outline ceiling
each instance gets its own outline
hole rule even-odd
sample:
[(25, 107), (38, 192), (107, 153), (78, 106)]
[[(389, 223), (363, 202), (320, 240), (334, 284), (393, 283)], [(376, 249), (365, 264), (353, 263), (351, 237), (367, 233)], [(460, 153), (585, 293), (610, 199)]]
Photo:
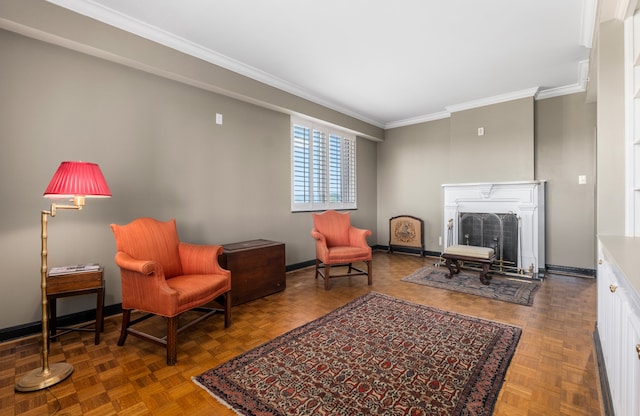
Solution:
[(452, 110), (533, 95), (542, 98), (585, 90), (597, 0), (315, 0), (47, 0), (53, 3), (181, 51), (380, 127), (389, 128), (447, 116)]

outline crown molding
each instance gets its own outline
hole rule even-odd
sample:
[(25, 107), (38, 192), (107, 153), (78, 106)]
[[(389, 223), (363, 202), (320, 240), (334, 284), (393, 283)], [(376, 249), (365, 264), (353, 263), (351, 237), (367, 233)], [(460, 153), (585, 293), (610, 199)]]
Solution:
[(451, 113), (448, 111), (443, 111), (439, 112), (410, 118), (387, 123), (386, 123), (384, 128), (388, 129), (407, 126), (416, 124), (438, 120), (451, 117)]
[(451, 113), (476, 108), (496, 104), (514, 100), (523, 98), (534, 97), (539, 90), (539, 87), (536, 87), (527, 89), (503, 94), (495, 96), (471, 101), (459, 104), (457, 104), (445, 107), (447, 111)]
[(445, 111), (430, 114), (392, 122), (386, 123), (384, 128), (387, 129), (407, 126), (420, 123), (428, 122), (450, 117), (452, 112), (462, 111), (510, 101), (523, 98), (532, 97), (537, 100), (578, 93), (586, 91), (586, 85), (588, 78), (589, 60), (580, 62), (580, 83), (561, 87), (542, 90), (538, 87), (486, 98), (453, 105), (447, 106)]
[(581, 45), (588, 49), (592, 48), (597, 11), (597, 0), (584, 0), (582, 7), (582, 11), (581, 28)]
[[(201, 46), (197, 44), (104, 6), (92, 0), (45, 0), (50, 3), (152, 41), (257, 81), (377, 127), (385, 129), (407, 126), (451, 117), (451, 113), (528, 97), (539, 99), (585, 91), (586, 77), (580, 77), (580, 83), (541, 91), (539, 87), (518, 91), (448, 106), (443, 111), (386, 123), (370, 118), (317, 96), (309, 91), (285, 80), (273, 76), (263, 71)], [(119, 63), (164, 76), (151, 68), (137, 65), (114, 56), (106, 56), (92, 49), (91, 54)], [(52, 35), (49, 40), (46, 33), (42, 32), (37, 37), (41, 40), (79, 50), (87, 49), (75, 41), (73, 46)], [(587, 41), (588, 23), (590, 18), (589, 4), (586, 4), (583, 10), (583, 42)], [(627, 10), (630, 2), (635, 4), (639, 0), (610, 0), (617, 2), (616, 11)], [(229, 95), (223, 88), (206, 85), (195, 85), (224, 95)], [(272, 108), (271, 104), (248, 100), (254, 104)], [(184, 82), (188, 81), (171, 74), (170, 78)], [(230, 95), (247, 102), (246, 97)]]
[(625, 19), (633, 13), (633, 9), (635, 9), (638, 0), (618, 0), (616, 6), (614, 15), (616, 19), (621, 20)]
[(357, 119), (380, 128), (384, 128), (384, 123), (370, 118), (317, 96), (299, 86), (236, 60), (183, 38), (170, 33), (159, 28), (113, 10), (91, 0), (45, 0), (48, 2), (141, 37), (226, 69), (278, 89)]
[(638, 0), (597, 0), (596, 17), (595, 19), (597, 23), (602, 23), (611, 20), (617, 20), (622, 21), (633, 14), (638, 4)]
[(587, 90), (587, 85), (589, 77), (589, 60), (584, 60), (579, 63), (579, 77), (578, 75), (579, 82), (575, 84), (561, 87), (542, 90), (537, 94), (536, 99), (538, 100), (550, 98), (565, 95), (584, 92)]
[(536, 100), (540, 100), (550, 98), (582, 92), (586, 91), (585, 85), (580, 84), (575, 84), (566, 86), (544, 90), (539, 92), (535, 98)]

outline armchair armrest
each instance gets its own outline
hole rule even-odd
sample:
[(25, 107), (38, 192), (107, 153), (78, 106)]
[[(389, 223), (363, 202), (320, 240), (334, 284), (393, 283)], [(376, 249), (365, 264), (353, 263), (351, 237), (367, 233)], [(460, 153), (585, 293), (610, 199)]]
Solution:
[(311, 236), (315, 239), (315, 244), (316, 258), (325, 261), (327, 258), (329, 250), (327, 244), (326, 237), (322, 234), (314, 227), (311, 232)]
[[(136, 259), (121, 251), (118, 251), (115, 256), (116, 265), (120, 268), (122, 280), (122, 304), (124, 308), (133, 307), (143, 310), (153, 310), (153, 306), (156, 302), (170, 304), (172, 297), (175, 304), (175, 298), (179, 295), (166, 282), (162, 265), (154, 261)], [(159, 301), (151, 299), (147, 294), (154, 293), (158, 295)]]
[(366, 238), (372, 234), (371, 230), (362, 229), (355, 227), (351, 226), (349, 229), (349, 238), (351, 245), (361, 247), (369, 247), (368, 242), (367, 244)]
[(154, 273), (163, 275), (162, 266), (158, 263), (153, 261), (136, 259), (121, 251), (116, 253), (115, 259), (116, 265), (122, 269), (125, 269), (129, 271), (139, 273), (145, 275), (150, 275)]
[(178, 248), (183, 271), (183, 274), (217, 274), (230, 276), (230, 271), (222, 268), (219, 263), (219, 257), (223, 251), (223, 247), (219, 245), (192, 244), (180, 242)]
[(326, 246), (326, 237), (314, 228), (311, 232), (311, 235), (317, 242)]

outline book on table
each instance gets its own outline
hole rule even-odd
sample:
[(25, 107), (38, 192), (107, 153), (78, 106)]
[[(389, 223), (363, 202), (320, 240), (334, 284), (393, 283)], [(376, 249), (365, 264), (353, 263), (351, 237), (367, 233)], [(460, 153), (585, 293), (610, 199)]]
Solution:
[(78, 273), (82, 273), (101, 270), (99, 269), (101, 268), (100, 264), (92, 263), (88, 264), (81, 264), (65, 266), (55, 267), (51, 268), (49, 272), (49, 276), (53, 276), (69, 274)]

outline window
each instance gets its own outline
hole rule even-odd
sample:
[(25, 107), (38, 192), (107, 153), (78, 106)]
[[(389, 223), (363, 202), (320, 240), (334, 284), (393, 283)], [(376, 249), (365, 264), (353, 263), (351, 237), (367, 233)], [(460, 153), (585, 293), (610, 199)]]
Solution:
[(332, 127), (314, 122), (298, 119), (292, 119), (292, 211), (306, 211), (332, 209), (356, 209), (356, 141), (355, 137)]

